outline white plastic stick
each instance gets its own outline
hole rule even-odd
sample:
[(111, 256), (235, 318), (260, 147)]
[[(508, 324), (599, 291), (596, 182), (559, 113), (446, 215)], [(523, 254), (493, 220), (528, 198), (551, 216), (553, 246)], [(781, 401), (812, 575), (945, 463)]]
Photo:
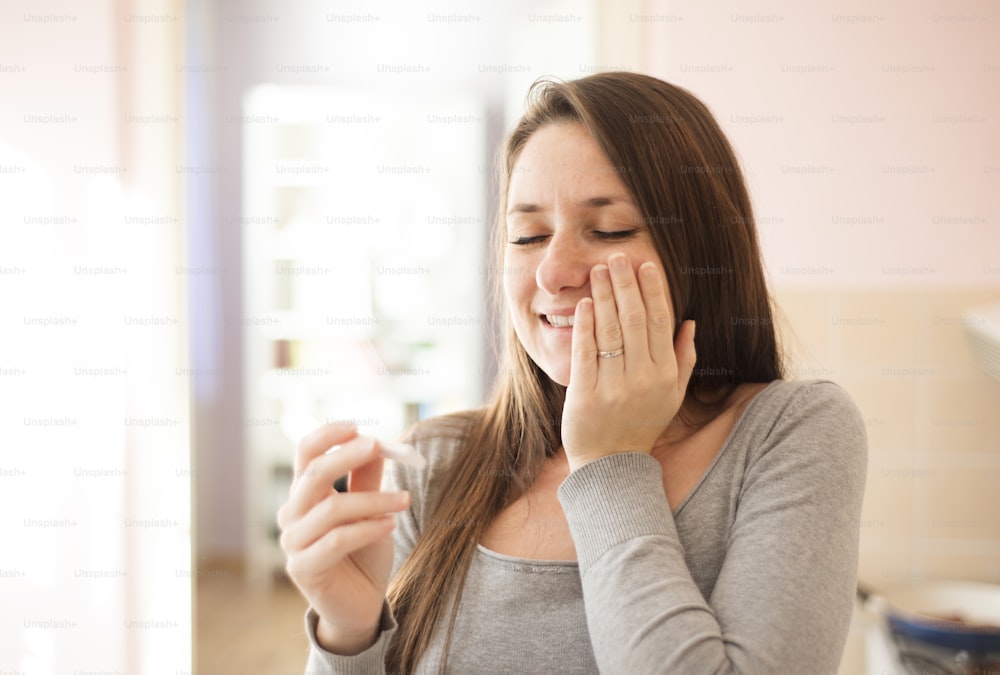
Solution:
[(390, 459), (399, 463), (418, 468), (422, 468), (427, 465), (427, 461), (412, 445), (401, 443), (377, 440), (381, 455), (385, 458)]
[[(427, 461), (412, 445), (375, 439), (382, 457), (402, 464), (419, 468), (426, 466)], [(307, 414), (293, 410), (283, 415), (280, 422), (283, 433), (295, 443), (321, 425), (321, 423)], [(339, 446), (335, 446), (326, 452), (330, 452)]]

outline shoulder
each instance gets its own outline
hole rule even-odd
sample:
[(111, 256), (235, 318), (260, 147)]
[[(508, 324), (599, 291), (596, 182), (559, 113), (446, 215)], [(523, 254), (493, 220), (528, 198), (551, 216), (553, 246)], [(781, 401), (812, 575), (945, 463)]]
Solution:
[(422, 512), (422, 505), (436, 498), (439, 487), (454, 459), (460, 451), (469, 432), (481, 415), (481, 410), (469, 410), (434, 417), (417, 422), (403, 433), (400, 440), (413, 446), (427, 460), (427, 464), (421, 469), (393, 462), (387, 463), (385, 477), (386, 485), (392, 489), (404, 489), (410, 491), (415, 510)]
[(766, 465), (781, 464), (788, 468), (810, 466), (812, 472), (832, 472), (863, 481), (867, 465), (867, 439), (864, 420), (859, 409), (847, 391), (836, 383), (826, 380), (781, 380), (773, 382), (756, 396), (746, 411), (742, 432), (749, 444), (748, 465), (762, 463)]
[(428, 461), (429, 466), (442, 463), (448, 463), (467, 436), (472, 426), (480, 415), (480, 410), (468, 410), (434, 417), (419, 421), (404, 432), (401, 438), (402, 442), (413, 445)]
[(828, 405), (832, 405), (839, 409), (847, 409), (857, 413), (857, 408), (847, 391), (837, 383), (829, 380), (777, 380), (772, 382), (761, 391), (753, 402), (753, 407), (757, 409), (755, 414), (762, 415), (770, 414), (775, 416), (803, 414), (806, 409)]
[(837, 383), (827, 380), (779, 380), (771, 383), (756, 396), (746, 411), (746, 423), (754, 433), (776, 434), (787, 433), (793, 430), (818, 429), (833, 426), (840, 430), (838, 434), (865, 436), (864, 421), (860, 411), (847, 391)]

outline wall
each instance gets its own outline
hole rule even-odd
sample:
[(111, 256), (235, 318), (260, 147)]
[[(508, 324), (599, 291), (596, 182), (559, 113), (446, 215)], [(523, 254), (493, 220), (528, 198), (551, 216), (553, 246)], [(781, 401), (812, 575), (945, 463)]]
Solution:
[(1000, 180), (1000, 128), (993, 112), (1000, 97), (1000, 61), (994, 42), (998, 17), (996, 3), (982, 0), (955, 5), (944, 2), (887, 3), (795, 2), (769, 0), (743, 3), (650, 2), (638, 23), (643, 36), (646, 71), (692, 89), (714, 109), (742, 158), (755, 200), (769, 271), (778, 287), (931, 287), (1000, 286), (1000, 272), (995, 253), (1000, 247), (1000, 205), (990, 198)]
[[(1000, 56), (990, 50), (1000, 11), (995, 2), (965, 2), (959, 10), (944, 3), (922, 2), (908, 5), (768, 2), (709, 6), (685, 2), (650, 3), (642, 20), (647, 70), (691, 89), (712, 107), (741, 157), (751, 186), (769, 274), (787, 319), (793, 373), (802, 377), (831, 377), (849, 387), (869, 421), (871, 462), (862, 568), (875, 584), (918, 576), (964, 575), (1000, 581), (997, 564), (972, 564), (965, 555), (997, 556), (1000, 526), (977, 513), (996, 505), (984, 482), (1000, 464), (996, 422), (989, 413), (1000, 401), (997, 384), (976, 371), (963, 340), (959, 318), (963, 309), (1000, 298), (1000, 208), (993, 197), (1000, 182), (1000, 129), (993, 112), (1000, 102)], [(951, 570), (940, 543), (962, 543)]]
[[(835, 379), (850, 391), (866, 419), (871, 454), (862, 526), (859, 577), (878, 588), (923, 579), (966, 579), (1000, 584), (1000, 498), (995, 488), (1000, 477), (1000, 384), (977, 371), (964, 340), (960, 317), (965, 308), (1000, 300), (1000, 205), (995, 198), (1000, 186), (1000, 55), (995, 48), (1000, 6), (988, 0), (892, 3), (763, 1), (710, 3), (649, 0), (632, 20), (646, 71), (691, 89), (712, 108), (741, 158), (748, 178), (769, 274), (784, 317), (782, 322), (794, 377)], [(860, 666), (862, 620), (857, 616), (842, 671), (856, 673)]]
[(173, 76), (179, 16), (175, 2), (126, 0), (118, 2), (3, 3), (0, 13), (0, 295), (3, 299), (0, 359), (0, 508), (4, 541), (0, 558), (0, 673), (177, 672), (190, 668), (191, 638), (190, 492), (186, 360), (187, 315), (176, 271), (183, 263), (184, 226), (176, 177), (179, 97)]

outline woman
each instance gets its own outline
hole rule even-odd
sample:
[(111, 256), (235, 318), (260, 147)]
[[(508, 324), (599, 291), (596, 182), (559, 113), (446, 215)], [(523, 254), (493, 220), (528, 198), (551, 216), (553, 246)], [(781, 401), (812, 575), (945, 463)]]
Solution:
[[(307, 672), (525, 672), (566, 673), (735, 672), (836, 672), (852, 610), (866, 453), (863, 420), (845, 392), (830, 382), (784, 382), (750, 202), (733, 151), (706, 107), (684, 90), (642, 74), (604, 73), (565, 83), (536, 83), (527, 111), (508, 141), (503, 169), (496, 267), (511, 328), (495, 393), (485, 408), (419, 423), (407, 437), (430, 462), (424, 470), (393, 466), (381, 491), (382, 462), (371, 442), (348, 425), (323, 426), (299, 444), (291, 496), (278, 515), (289, 574), (310, 604), (306, 623), (312, 645)], [(350, 493), (333, 493), (331, 481), (350, 471)]]

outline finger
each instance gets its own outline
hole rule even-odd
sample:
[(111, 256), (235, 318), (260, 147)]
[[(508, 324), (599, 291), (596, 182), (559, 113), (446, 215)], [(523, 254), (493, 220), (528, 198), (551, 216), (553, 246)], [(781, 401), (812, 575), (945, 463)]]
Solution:
[(360, 492), (369, 491), (374, 492), (381, 491), (385, 463), (381, 453), (376, 453), (376, 459), (351, 470), (348, 485), (349, 492)]
[(330, 423), (319, 427), (302, 438), (297, 445), (294, 463), (294, 477), (296, 478), (314, 458), (319, 456), (335, 445), (343, 443), (357, 436), (357, 430), (353, 421)]
[(313, 576), (327, 571), (338, 563), (342, 559), (358, 550), (374, 543), (391, 532), (395, 526), (395, 518), (390, 514), (375, 519), (358, 521), (329, 531), (307, 548), (289, 556), (286, 568), (291, 578), (300, 578), (304, 576)]
[(337, 478), (369, 463), (378, 463), (380, 472), (382, 460), (377, 454), (375, 440), (369, 437), (357, 437), (341, 445), (331, 452), (314, 458), (300, 474), (298, 480), (293, 485), (290, 497), (279, 513), (282, 521), (289, 523), (301, 517), (320, 501), (333, 492), (332, 484)]
[(596, 349), (602, 351), (612, 351), (622, 348), (622, 336), (618, 318), (618, 311), (613, 290), (608, 265), (598, 264), (591, 271), (591, 292), (593, 300), (594, 328), (593, 334), (596, 341)]
[(676, 354), (678, 374), (677, 382), (679, 391), (682, 395), (686, 390), (696, 364), (697, 358), (695, 342), (696, 325), (694, 320), (686, 320), (679, 329), (674, 345), (674, 350)]
[(589, 392), (596, 386), (597, 374), (597, 347), (594, 336), (594, 314), (595, 302), (590, 298), (583, 298), (576, 304), (572, 334), (572, 345), (570, 379), (569, 386), (579, 390)]
[(293, 553), (308, 547), (332, 529), (361, 520), (369, 520), (386, 514), (405, 510), (410, 504), (409, 492), (402, 491), (386, 493), (331, 494), (317, 504), (306, 514), (283, 531), (280, 538), (280, 544), (285, 553)]
[(666, 292), (666, 278), (652, 262), (644, 262), (639, 269), (639, 284), (644, 302), (646, 314), (646, 326), (649, 354), (655, 364), (662, 365), (675, 365), (674, 352), (673, 320), (670, 301)]
[(646, 321), (646, 312), (634, 271), (627, 257), (619, 253), (611, 256), (609, 266), (613, 290), (618, 311), (618, 321), (622, 335), (626, 370), (630, 365), (639, 366), (647, 365), (650, 360)]

